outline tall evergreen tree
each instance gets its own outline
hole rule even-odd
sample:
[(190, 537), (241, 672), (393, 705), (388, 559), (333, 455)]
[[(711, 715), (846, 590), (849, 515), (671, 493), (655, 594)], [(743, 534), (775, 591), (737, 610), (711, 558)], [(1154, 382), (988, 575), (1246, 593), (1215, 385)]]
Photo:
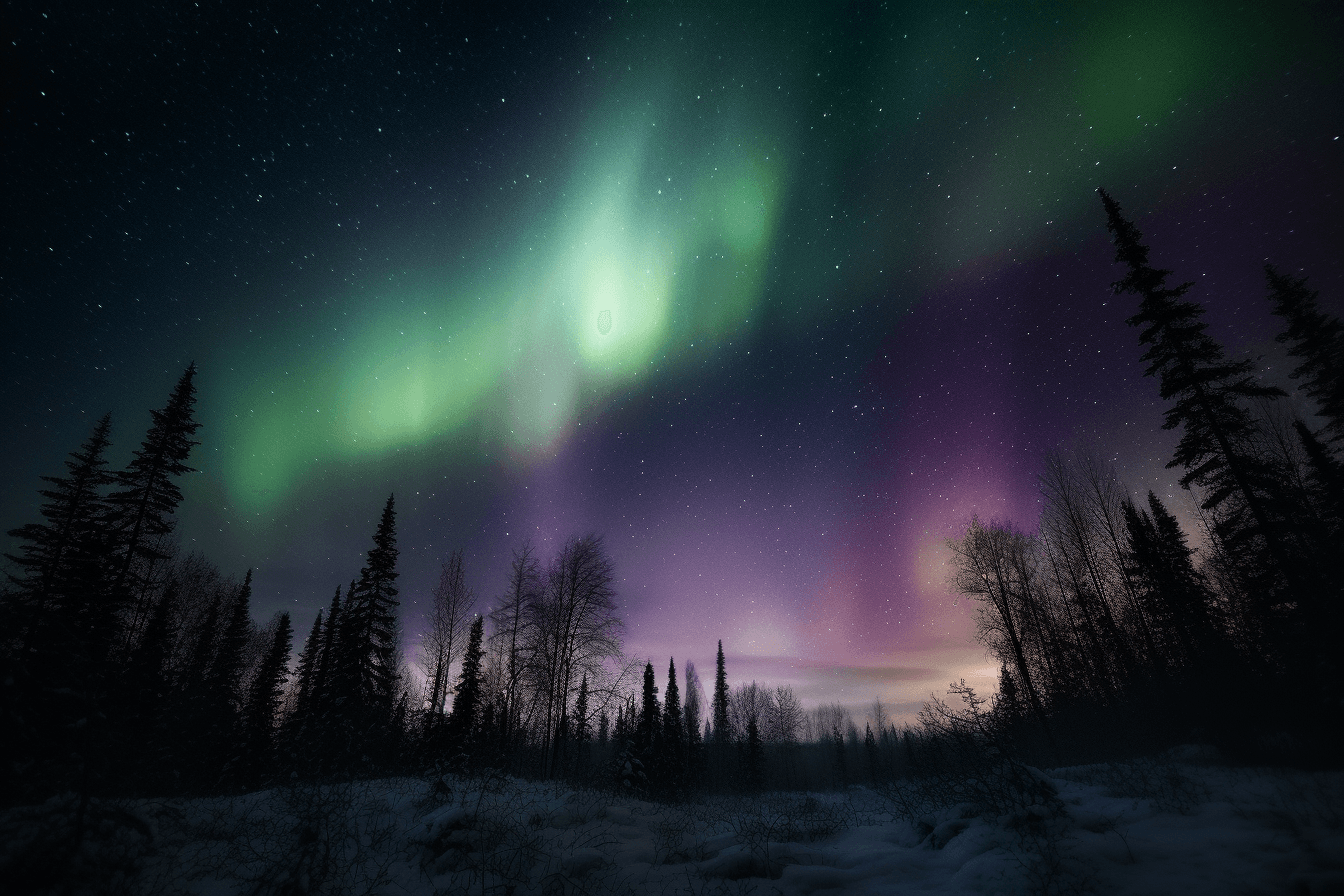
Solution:
[(190, 764), (194, 766), (193, 782), (196, 787), (209, 789), (218, 785), (228, 763), (236, 757), (243, 733), (242, 719), (246, 696), (243, 691), (243, 678), (252, 628), (250, 605), (252, 571), (249, 569), (232, 605), (222, 639), (206, 677), (201, 697), (202, 708), (205, 714), (201, 733), (203, 737)]
[(680, 745), (684, 739), (683, 718), (674, 658), (669, 659), (668, 681), (665, 693), (663, 718), (662, 727), (665, 740), (670, 744)]
[(337, 653), (340, 648), (340, 634), (342, 602), (341, 597), (341, 587), (337, 586), (326, 618), (325, 627), (310, 694), (311, 715), (315, 721), (329, 710), (332, 682), (336, 673)]
[(283, 686), (289, 674), (288, 661), (292, 645), (292, 631), (289, 613), (280, 613), (277, 619), (272, 639), (249, 688), (243, 715), (243, 734), (242, 779), (244, 783), (256, 785), (273, 772), (275, 760), (275, 730)]
[(8, 532), (17, 542), (17, 554), (6, 555), (16, 570), (7, 574), (11, 587), (0, 592), (0, 710), (5, 731), (0, 737), (0, 789), (39, 795), (43, 788), (70, 786), (72, 770), (86, 768), (80, 745), (92, 743), (91, 724), (107, 715), (103, 699), (110, 675), (105, 659), (115, 638), (116, 607), (103, 576), (106, 546), (104, 488), (112, 481), (105, 460), (110, 422), (105, 416), (79, 450), (66, 461), (67, 477), (42, 477), (51, 487), (40, 491), (42, 520)]
[(662, 736), (660, 770), (664, 785), (673, 789), (682, 787), (686, 763), (686, 738), (674, 659), (670, 657), (667, 684), (663, 703)]
[(1144, 610), (1156, 629), (1166, 664), (1175, 666), (1191, 664), (1209, 647), (1213, 629), (1210, 607), (1212, 597), (1193, 563), (1193, 554), (1177, 521), (1157, 496), (1149, 491), (1147, 512), (1126, 500), (1122, 506), (1128, 537), (1128, 548), (1125, 559), (1127, 572), (1135, 586)]
[(1286, 322), (1286, 329), (1275, 338), (1288, 346), (1289, 354), (1298, 359), (1299, 365), (1290, 375), (1302, 382), (1303, 389), (1317, 404), (1321, 415), (1326, 421), (1323, 431), (1324, 440), (1337, 448), (1344, 447), (1344, 323), (1320, 307), (1318, 292), (1308, 288), (1306, 278), (1296, 278), (1280, 273), (1271, 265), (1266, 264), (1265, 271), (1274, 312)]
[(25, 525), (7, 533), (19, 541), (18, 555), (5, 555), (22, 574), (6, 573), (13, 588), (5, 597), (0, 639), (15, 639), (25, 648), (32, 646), (40, 628), (46, 627), (64, 643), (63, 651), (75, 643), (84, 644), (109, 626), (110, 614), (100, 611), (107, 597), (99, 583), (104, 541), (103, 523), (106, 512), (103, 491), (114, 479), (106, 467), (105, 454), (109, 444), (110, 415), (103, 416), (81, 448), (66, 461), (67, 477), (42, 476), (51, 486), (38, 492), (46, 500), (40, 509), (44, 521)]
[(222, 595), (218, 589), (211, 598), (205, 616), (197, 630), (179, 680), (179, 688), (195, 696), (204, 692), (209, 672), (214, 661), (217, 643), (221, 634), (219, 630)]
[(320, 608), (299, 658), (296, 670), (296, 688), (294, 696), (294, 716), (303, 718), (311, 709), (311, 701), (314, 681), (321, 661), (322, 644), (324, 635), (323, 622), (323, 612)]
[(1323, 521), (1328, 539), (1336, 542), (1344, 533), (1344, 464), (1332, 457), (1326, 448), (1302, 421), (1298, 420), (1294, 425), (1296, 433), (1308, 459), (1311, 492), (1319, 518)]
[(483, 707), (483, 616), (476, 615), (472, 622), (450, 717), (447, 721), (448, 737), (459, 746), (465, 746), (476, 732)]
[(108, 498), (116, 541), (116, 553), (112, 577), (114, 589), (127, 600), (135, 601), (129, 622), (128, 641), (136, 638), (146, 608), (147, 588), (154, 566), (167, 556), (159, 549), (158, 540), (173, 531), (173, 516), (182, 497), (176, 478), (193, 471), (186, 463), (192, 448), (199, 444), (193, 437), (200, 425), (194, 418), (195, 388), (193, 381), (196, 370), (194, 363), (182, 374), (163, 410), (152, 411), (152, 425), (128, 467), (116, 476), (118, 488)]
[(641, 752), (650, 753), (655, 747), (660, 731), (661, 723), (659, 702), (657, 697), (658, 689), (655, 682), (654, 669), (649, 661), (644, 669), (641, 707), (636, 734), (636, 741)]
[(208, 690), (234, 714), (243, 706), (242, 679), (245, 668), (247, 647), (251, 633), (250, 601), (252, 590), (252, 570), (248, 569), (231, 609), (228, 622), (220, 645), (208, 674)]
[(339, 652), (339, 697), (346, 701), (348, 721), (361, 730), (371, 726), (384, 726), (389, 722), (396, 698), (397, 676), (397, 627), (395, 611), (398, 604), (396, 583), (398, 550), (396, 544), (394, 498), (389, 495), (358, 581), (350, 589), (341, 612), (341, 646)]
[(713, 700), (713, 738), (716, 743), (728, 743), (731, 739), (731, 728), (729, 720), (728, 695), (728, 689), (726, 679), (726, 672), (722, 641), (719, 639), (716, 661), (715, 685)]
[(1160, 378), (1160, 396), (1172, 402), (1165, 413), (1164, 429), (1182, 428), (1182, 435), (1169, 467), (1183, 466), (1182, 486), (1197, 485), (1204, 490), (1203, 506), (1215, 513), (1215, 532), (1231, 552), (1259, 552), (1264, 556), (1255, 589), (1266, 596), (1265, 612), (1296, 599), (1304, 591), (1293, 566), (1281, 519), (1274, 507), (1276, 488), (1274, 471), (1255, 452), (1256, 425), (1243, 403), (1252, 399), (1284, 395), (1281, 389), (1256, 383), (1250, 361), (1229, 361), (1220, 345), (1207, 335), (1201, 306), (1184, 298), (1192, 283), (1168, 287), (1165, 279), (1172, 272), (1151, 267), (1140, 231), (1124, 217), (1118, 204), (1102, 189), (1101, 196), (1117, 249), (1116, 260), (1126, 265), (1128, 274), (1114, 284), (1115, 293), (1132, 293), (1140, 297), (1139, 311), (1127, 323), (1141, 328), (1140, 341), (1145, 347), (1146, 374)]

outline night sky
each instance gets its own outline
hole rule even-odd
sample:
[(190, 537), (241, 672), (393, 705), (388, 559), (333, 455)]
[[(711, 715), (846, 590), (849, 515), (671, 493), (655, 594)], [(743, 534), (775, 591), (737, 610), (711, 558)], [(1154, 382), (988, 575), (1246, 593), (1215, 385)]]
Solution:
[(1110, 293), (1118, 276), (1095, 188), (1106, 186), (1144, 232), (1156, 263), (1193, 282), (1213, 334), (1233, 352), (1264, 356), (1270, 379), (1289, 386), (1265, 296), (1262, 263), (1309, 275), (1327, 308), (1343, 311), (1344, 28), (1338, 3), (850, 4), (424, 4), (342, 3), (277, 12), (207, 3), (7, 5), (3, 83), (3, 529), (36, 519), (38, 486), (111, 410), (116, 466), (123, 465), (188, 362), (198, 364), (200, 433), (177, 527), (183, 543), (234, 575), (255, 568), (254, 615), (290, 610), (299, 633), (359, 569), (386, 495), (396, 493), (405, 640), (412, 646), (441, 560), (460, 547), (482, 610), (502, 592), (511, 552), (529, 536), (547, 556), (567, 537), (601, 532), (614, 559), (628, 652), (663, 669), (670, 654), (712, 677), (715, 640), (723, 638), (731, 679), (792, 683), (805, 702), (886, 700), (904, 714), (951, 679), (992, 680), (968, 607), (947, 592), (943, 542), (976, 515), (1036, 526), (1036, 478), (1048, 449), (1091, 443), (1116, 462), (1127, 485), (1189, 502), (1164, 466), (1177, 434), (1162, 432), (1157, 383), (1143, 377), (1131, 298)]

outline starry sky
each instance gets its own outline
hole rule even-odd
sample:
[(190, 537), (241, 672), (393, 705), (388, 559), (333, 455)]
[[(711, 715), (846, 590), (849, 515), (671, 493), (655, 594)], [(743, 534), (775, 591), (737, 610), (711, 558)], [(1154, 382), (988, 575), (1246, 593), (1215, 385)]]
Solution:
[(359, 567), (386, 495), (397, 495), (404, 635), (411, 647), (441, 560), (460, 547), (481, 610), (502, 593), (512, 551), (530, 537), (545, 556), (571, 535), (602, 533), (614, 562), (628, 652), (712, 674), (715, 640), (723, 638), (731, 679), (791, 683), (806, 702), (884, 700), (902, 716), (955, 677), (987, 686), (996, 673), (974, 642), (972, 612), (947, 591), (944, 543), (976, 515), (1036, 525), (1036, 479), (1048, 449), (1093, 444), (1114, 460), (1128, 486), (1185, 499), (1164, 467), (1176, 435), (1160, 431), (1162, 405), (1140, 362), (1095, 190), (1104, 185), (1143, 229), (1157, 263), (1192, 281), (1215, 337), (1284, 375), (1260, 270), (1265, 260), (1306, 275), (1338, 314), (1344, 294), (1342, 9), (1336, 4), (1167, 3), (330, 4), (27, 4), (8, 7), (3, 62), (3, 304), (3, 528), (35, 518), (38, 485), (110, 410), (117, 464), (124, 463), (187, 363), (197, 363), (201, 429), (177, 529), (184, 544), (234, 574), (254, 567), (257, 619), (287, 608), (300, 632)]

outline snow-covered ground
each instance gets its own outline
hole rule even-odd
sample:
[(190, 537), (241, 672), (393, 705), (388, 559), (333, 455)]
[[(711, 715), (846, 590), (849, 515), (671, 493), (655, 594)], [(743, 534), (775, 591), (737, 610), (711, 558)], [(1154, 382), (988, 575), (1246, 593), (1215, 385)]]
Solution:
[(1344, 894), (1344, 773), (1322, 774), (1151, 761), (1053, 770), (1058, 802), (995, 818), (978, 817), (963, 805), (908, 820), (883, 793), (861, 787), (838, 793), (711, 798), (673, 806), (616, 794), (503, 778), (400, 779), (335, 786), (282, 788), (237, 798), (95, 804), (88, 815), (91, 830), (82, 856), (62, 856), (59, 842), (69, 831), (70, 803), (58, 801), (0, 818), (0, 872), (29, 876), (39, 886), (61, 876), (92, 893), (245, 894), (249, 893), (574, 894), (997, 894), (1030, 893), (1167, 894)]

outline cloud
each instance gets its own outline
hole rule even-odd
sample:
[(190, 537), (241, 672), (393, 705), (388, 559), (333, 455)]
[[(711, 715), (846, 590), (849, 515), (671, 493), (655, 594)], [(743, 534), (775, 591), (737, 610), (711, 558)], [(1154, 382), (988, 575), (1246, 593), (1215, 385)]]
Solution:
[(804, 662), (803, 667), (857, 683), (893, 684), (900, 682), (923, 680), (938, 674), (939, 670), (926, 668), (889, 666), (868, 666), (833, 664), (818, 662)]

